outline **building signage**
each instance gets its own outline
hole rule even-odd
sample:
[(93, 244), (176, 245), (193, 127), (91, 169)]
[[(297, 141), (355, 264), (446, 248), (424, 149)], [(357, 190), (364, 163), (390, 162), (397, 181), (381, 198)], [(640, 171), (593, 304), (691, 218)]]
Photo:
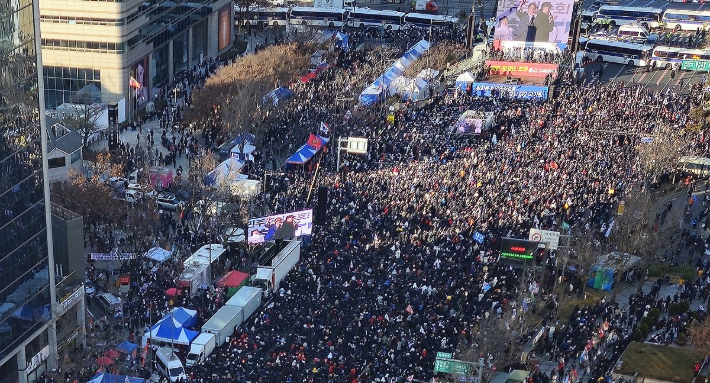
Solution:
[(681, 67), (682, 70), (701, 71), (710, 71), (710, 60), (682, 60)]
[(95, 260), (103, 261), (124, 260), (131, 260), (136, 258), (136, 255), (133, 253), (124, 253), (112, 252), (110, 253), (90, 253), (90, 259)]
[(84, 295), (84, 287), (82, 283), (78, 288), (77, 288), (69, 295), (64, 297), (57, 306), (57, 311), (62, 314), (68, 310), (73, 305)]
[(219, 9), (219, 15), (218, 46), (218, 50), (220, 51), (228, 47), (231, 43), (231, 28), (232, 22), (231, 7), (232, 9), (231, 3)]
[(49, 356), (49, 344), (33, 356), (31, 360), (27, 361), (27, 366), (26, 371), (28, 374), (32, 372), (37, 369), (40, 365), (46, 361)]
[(548, 75), (554, 76), (557, 72), (558, 66), (557, 64), (543, 63), (525, 63), (487, 60), (485, 63), (492, 71), (502, 73), (500, 74), (520, 75), (530, 77), (539, 77), (543, 78)]

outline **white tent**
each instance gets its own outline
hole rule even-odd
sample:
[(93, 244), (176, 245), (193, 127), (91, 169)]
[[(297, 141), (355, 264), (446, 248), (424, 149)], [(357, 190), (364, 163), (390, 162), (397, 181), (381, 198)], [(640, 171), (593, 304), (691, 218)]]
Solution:
[(464, 72), (457, 77), (456, 82), (456, 87), (461, 89), (465, 91), (469, 84), (475, 83), (475, 79), (473, 75), (469, 72)]
[(429, 81), (435, 78), (439, 75), (440, 72), (432, 68), (426, 68), (421, 71), (416, 77), (419, 78)]
[(160, 263), (164, 262), (169, 259), (173, 254), (169, 251), (159, 247), (155, 247), (148, 250), (145, 254), (146, 257)]

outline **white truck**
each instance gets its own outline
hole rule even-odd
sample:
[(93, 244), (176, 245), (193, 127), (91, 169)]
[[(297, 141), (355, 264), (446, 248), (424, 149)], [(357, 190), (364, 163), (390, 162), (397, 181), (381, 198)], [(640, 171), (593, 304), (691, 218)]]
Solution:
[(252, 285), (261, 288), (266, 296), (278, 290), (280, 283), (295, 266), (300, 259), (300, 241), (296, 240), (286, 241), (286, 245), (271, 259), (270, 266), (258, 266), (256, 273), (252, 279)]
[(216, 345), (216, 338), (214, 334), (205, 333), (201, 333), (198, 337), (194, 339), (190, 346), (190, 350), (186, 357), (186, 366), (191, 367), (201, 362), (204, 362), (214, 349)]
[(220, 346), (234, 333), (235, 327), (241, 324), (243, 320), (243, 313), (241, 307), (227, 306), (222, 306), (202, 327), (202, 333), (214, 334), (215, 338), (216, 346)]
[(243, 286), (234, 296), (227, 301), (225, 305), (227, 306), (242, 307), (243, 321), (245, 321), (256, 311), (257, 311), (261, 304), (262, 290), (259, 288), (247, 286)]

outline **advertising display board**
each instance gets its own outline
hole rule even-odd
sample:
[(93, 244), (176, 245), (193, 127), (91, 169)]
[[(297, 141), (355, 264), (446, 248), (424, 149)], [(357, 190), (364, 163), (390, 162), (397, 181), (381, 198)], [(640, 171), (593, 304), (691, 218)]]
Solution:
[(502, 46), (507, 42), (511, 41), (531, 43), (548, 43), (567, 44), (573, 11), (574, 0), (498, 0), (498, 11), (495, 28), (494, 39), (500, 41)]
[(219, 10), (218, 50), (220, 51), (228, 47), (231, 43), (231, 35), (232, 37), (231, 28), (232, 23), (231, 10), (231, 4), (227, 4)]
[(510, 238), (502, 238), (501, 243), (501, 252), (500, 261), (505, 263), (523, 266), (533, 266), (535, 263), (535, 253), (538, 249), (539, 242), (536, 242), (527, 240)]
[(526, 62), (524, 63), (486, 60), (485, 65), (491, 69), (489, 70), (503, 74), (508, 74), (514, 76), (518, 75), (522, 76), (543, 78), (548, 75), (555, 76), (558, 68), (558, 64), (542, 63), (530, 63)]
[(312, 220), (313, 213), (313, 209), (306, 210), (250, 219), (248, 223), (248, 244), (257, 244), (265, 241), (289, 238), (295, 238), (306, 235), (311, 235), (313, 226)]

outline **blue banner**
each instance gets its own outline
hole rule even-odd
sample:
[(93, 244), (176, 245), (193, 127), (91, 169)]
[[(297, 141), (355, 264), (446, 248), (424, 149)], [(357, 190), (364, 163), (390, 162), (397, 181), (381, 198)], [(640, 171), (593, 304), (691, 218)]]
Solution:
[(541, 99), (546, 100), (548, 97), (548, 86), (520, 85), (514, 85), (495, 83), (472, 83), (472, 95), (478, 96), (493, 97), (522, 98), (520, 99)]

